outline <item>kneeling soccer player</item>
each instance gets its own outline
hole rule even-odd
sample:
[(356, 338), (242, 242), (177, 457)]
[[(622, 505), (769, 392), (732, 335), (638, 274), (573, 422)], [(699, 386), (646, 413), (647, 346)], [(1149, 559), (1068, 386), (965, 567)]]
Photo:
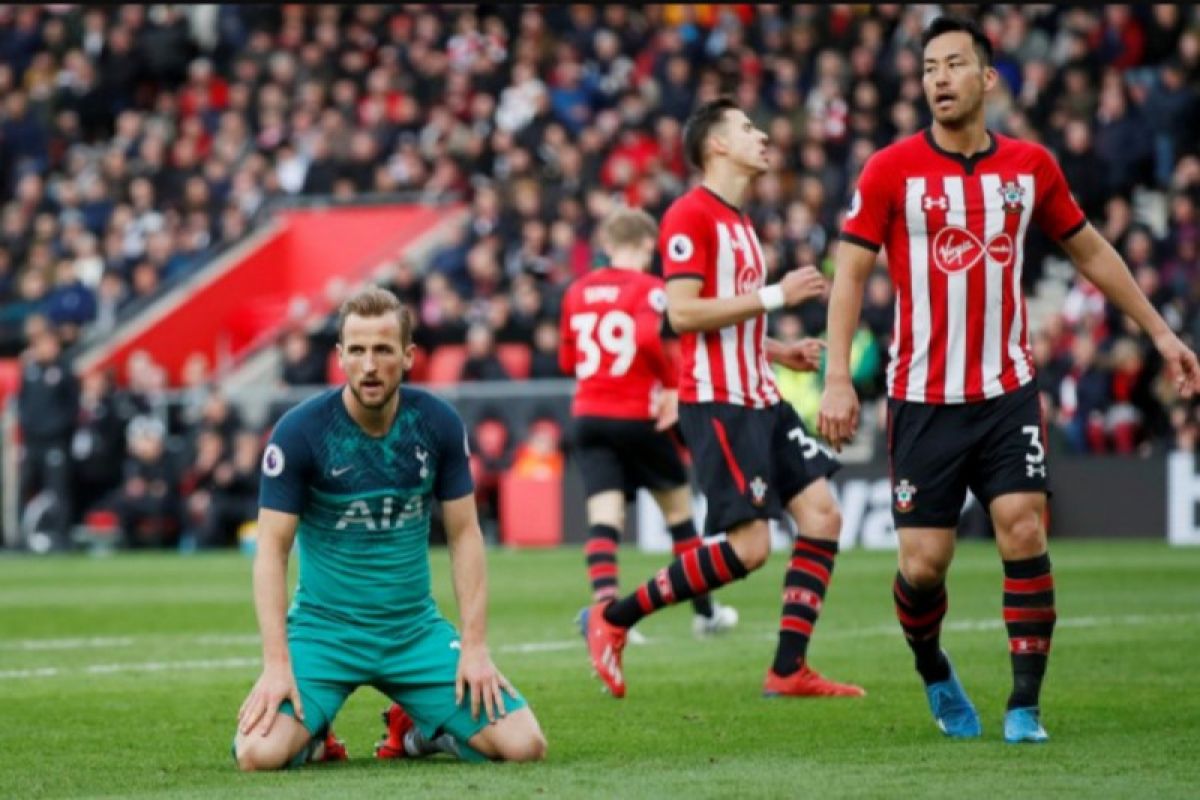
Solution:
[[(254, 566), (254, 595), (264, 654), (263, 672), (239, 711), (233, 754), (241, 770), (269, 770), (346, 756), (329, 727), (348, 696), (361, 685), (373, 686), (404, 707), (411, 719), (412, 755), (447, 752), (469, 761), (543, 759), (547, 742), (526, 702), (492, 663), (486, 643), (486, 571), (483, 541), (476, 515), (464, 425), (450, 405), (423, 391), (400, 387), (413, 358), (410, 316), (392, 293), (370, 286), (349, 299), (340, 310), (338, 355), (348, 381), (343, 387), (323, 392), (293, 408), (278, 422), (263, 457), (257, 557)], [(463, 635), (441, 616), (430, 593), (428, 534), (434, 498), (442, 503)], [(294, 540), (299, 545), (300, 575), (294, 601), (288, 610), (286, 580), (288, 556)]]

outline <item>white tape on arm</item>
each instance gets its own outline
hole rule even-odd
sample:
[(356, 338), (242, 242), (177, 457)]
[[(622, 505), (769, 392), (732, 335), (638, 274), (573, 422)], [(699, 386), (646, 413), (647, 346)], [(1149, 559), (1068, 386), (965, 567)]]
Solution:
[(785, 296), (784, 291), (780, 285), (776, 284), (761, 287), (758, 291), (759, 298), (766, 311), (773, 311), (783, 307), (785, 304)]

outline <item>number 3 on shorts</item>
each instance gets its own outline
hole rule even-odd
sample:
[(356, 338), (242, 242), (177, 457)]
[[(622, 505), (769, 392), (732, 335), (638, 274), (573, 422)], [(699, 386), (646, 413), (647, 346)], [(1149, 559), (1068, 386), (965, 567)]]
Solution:
[(1027, 476), (1031, 478), (1036, 476), (1045, 477), (1045, 449), (1040, 440), (1041, 431), (1039, 426), (1033, 425), (1022, 426), (1021, 432), (1029, 437), (1030, 445), (1030, 451), (1025, 456)]
[(823, 452), (826, 455), (832, 457), (828, 449), (823, 446), (814, 438), (810, 436), (799, 426), (790, 430), (787, 435), (789, 439), (795, 440), (801, 449), (802, 455), (805, 459), (810, 459)]

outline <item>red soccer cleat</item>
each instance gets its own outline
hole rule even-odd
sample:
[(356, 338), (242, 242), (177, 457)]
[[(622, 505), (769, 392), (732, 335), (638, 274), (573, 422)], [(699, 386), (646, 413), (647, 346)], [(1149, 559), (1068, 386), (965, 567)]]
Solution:
[(768, 669), (762, 693), (766, 697), (786, 696), (791, 697), (865, 697), (866, 691), (857, 685), (834, 682), (825, 678), (804, 663), (799, 670), (787, 676), (780, 676), (772, 669)]
[(312, 763), (321, 763), (345, 761), (349, 758), (347, 749), (343, 741), (337, 738), (332, 729), (330, 729), (323, 743), (323, 749), (320, 756), (312, 759)]
[(376, 744), (375, 755), (377, 759), (394, 759), (407, 757), (404, 745), (404, 738), (414, 725), (413, 721), (399, 704), (394, 703), (382, 713), (382, 718), (386, 727), (385, 738)]
[(587, 644), (591, 661), (596, 673), (614, 698), (624, 698), (626, 689), (622, 668), (622, 654), (626, 641), (628, 629), (614, 625), (605, 620), (603, 614), (604, 610), (612, 601), (606, 600), (593, 604), (586, 612), (585, 628)]

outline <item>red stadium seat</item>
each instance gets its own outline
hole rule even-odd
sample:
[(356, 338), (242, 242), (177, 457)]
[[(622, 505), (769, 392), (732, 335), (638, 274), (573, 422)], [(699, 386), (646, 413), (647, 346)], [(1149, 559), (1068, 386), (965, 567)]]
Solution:
[(0, 359), (0, 407), (6, 397), (19, 391), (22, 371), (20, 360), (16, 358)]
[(480, 421), (474, 428), (474, 436), (477, 449), (480, 455), (492, 460), (498, 460), (502, 458), (508, 445), (509, 432), (507, 427), (503, 421), (492, 418), (487, 418)]
[(560, 477), (546, 478), (521, 477), (510, 472), (504, 474), (500, 480), (499, 515), (501, 544), (513, 547), (551, 547), (561, 545), (563, 538), (562, 510), (563, 506), (563, 485)]
[(327, 382), (331, 385), (337, 385), (345, 382), (345, 374), (341, 367), (336, 348), (330, 351), (327, 361)]
[(513, 380), (528, 380), (531, 371), (532, 353), (531, 348), (527, 345), (519, 342), (499, 344), (496, 349), (496, 353), (499, 360)]
[(467, 358), (467, 352), (464, 345), (442, 345), (435, 348), (429, 360), (426, 382), (432, 385), (459, 384), (463, 366)]
[(425, 349), (417, 345), (414, 349), (414, 358), (412, 366), (405, 378), (405, 382), (418, 383), (422, 383), (426, 382), (429, 369), (429, 356)]

